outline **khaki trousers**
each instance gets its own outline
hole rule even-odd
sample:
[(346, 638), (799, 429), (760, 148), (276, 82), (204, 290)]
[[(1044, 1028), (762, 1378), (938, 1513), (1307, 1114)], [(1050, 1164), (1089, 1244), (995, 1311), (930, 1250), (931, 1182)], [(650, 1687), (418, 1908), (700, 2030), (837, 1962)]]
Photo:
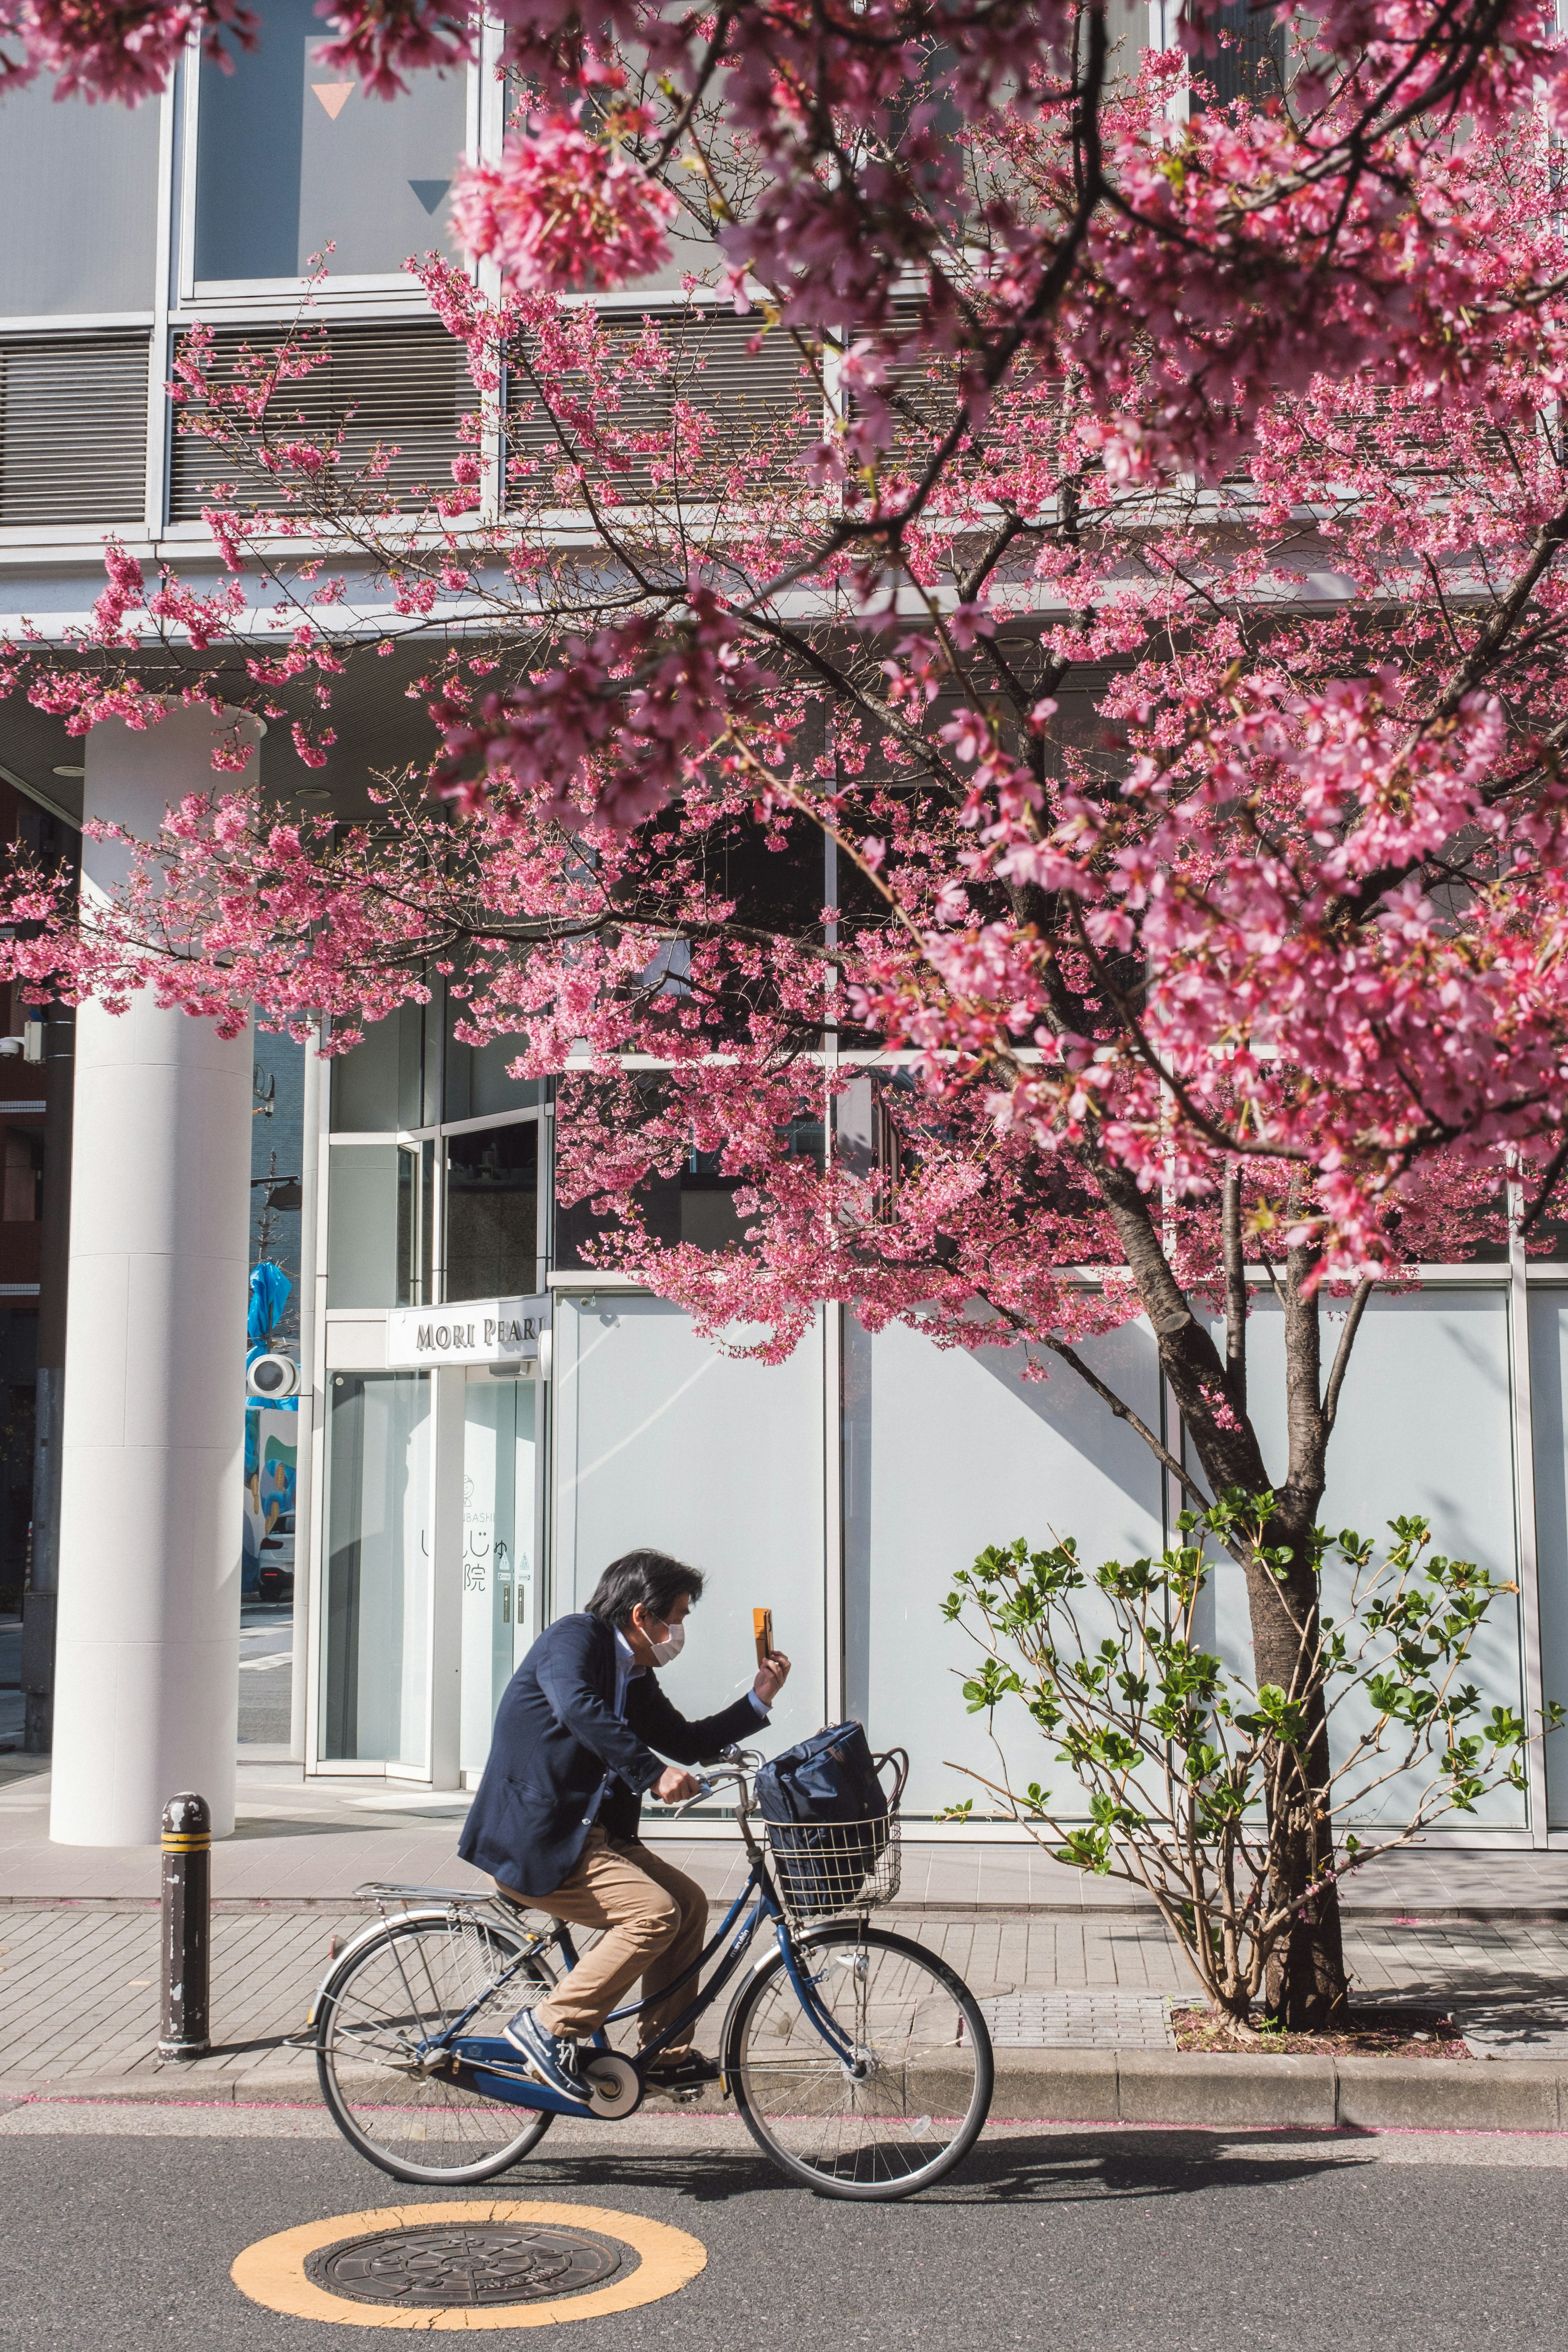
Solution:
[[(637, 1979), (653, 2006), (638, 2020), (640, 2042), (646, 2046), (696, 1997), (697, 1979), (691, 1977), (661, 2002), (653, 1998), (693, 1966), (706, 1941), (709, 1898), (700, 1886), (646, 1846), (612, 1840), (597, 1825), (590, 1830), (583, 1854), (569, 1878), (549, 1895), (513, 1897), (567, 1923), (602, 1931), (599, 1939), (536, 2011), (542, 2023), (557, 2035), (580, 2041), (595, 2033)], [(664, 2053), (674, 2059), (690, 2047), (689, 2032)]]

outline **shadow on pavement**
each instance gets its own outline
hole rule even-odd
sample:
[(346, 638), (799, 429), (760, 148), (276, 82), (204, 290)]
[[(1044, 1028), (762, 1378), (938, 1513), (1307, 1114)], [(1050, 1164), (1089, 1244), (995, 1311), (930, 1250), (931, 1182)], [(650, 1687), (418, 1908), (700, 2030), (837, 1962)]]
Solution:
[[(1133, 2200), (1193, 2196), (1218, 2188), (1278, 2187), (1341, 2172), (1368, 2162), (1371, 2137), (1349, 2131), (1296, 2136), (1279, 2133), (1089, 2130), (984, 2139), (958, 2169), (913, 2201), (935, 2205), (974, 2203), (1058, 2205), (1110, 2199)], [(671, 2192), (710, 2204), (769, 2191), (797, 2198), (804, 2192), (758, 2153), (659, 2150), (644, 2153), (563, 2154), (553, 2138), (495, 2187), (507, 2190), (525, 2179), (602, 2193), (615, 2187)]]

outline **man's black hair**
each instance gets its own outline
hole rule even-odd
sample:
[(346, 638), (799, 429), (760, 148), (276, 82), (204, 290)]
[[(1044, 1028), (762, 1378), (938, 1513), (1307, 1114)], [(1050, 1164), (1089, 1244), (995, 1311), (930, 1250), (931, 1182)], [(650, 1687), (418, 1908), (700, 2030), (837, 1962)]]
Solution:
[(694, 1603), (701, 1597), (704, 1582), (702, 1572), (655, 1549), (641, 1549), (627, 1553), (609, 1565), (585, 1605), (588, 1612), (616, 1626), (626, 1626), (636, 1605), (643, 1605), (661, 1622), (668, 1622), (668, 1612), (683, 1593)]

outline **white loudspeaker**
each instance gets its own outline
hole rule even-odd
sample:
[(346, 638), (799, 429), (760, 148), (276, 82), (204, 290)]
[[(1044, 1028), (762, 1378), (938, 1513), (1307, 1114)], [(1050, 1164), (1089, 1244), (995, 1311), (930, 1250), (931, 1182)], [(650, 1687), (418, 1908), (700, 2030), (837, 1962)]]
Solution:
[(293, 1360), (280, 1354), (268, 1352), (257, 1357), (247, 1369), (247, 1388), (248, 1395), (272, 1402), (293, 1397), (299, 1392), (300, 1383), (299, 1367)]

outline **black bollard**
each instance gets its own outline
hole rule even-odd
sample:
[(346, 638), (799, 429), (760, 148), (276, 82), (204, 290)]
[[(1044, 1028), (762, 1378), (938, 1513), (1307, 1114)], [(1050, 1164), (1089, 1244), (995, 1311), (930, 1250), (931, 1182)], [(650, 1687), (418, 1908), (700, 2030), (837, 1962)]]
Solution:
[(172, 1798), (163, 1809), (162, 1840), (162, 2028), (158, 2047), (163, 2059), (198, 2057), (209, 2050), (210, 1810), (203, 1796), (187, 1792)]

